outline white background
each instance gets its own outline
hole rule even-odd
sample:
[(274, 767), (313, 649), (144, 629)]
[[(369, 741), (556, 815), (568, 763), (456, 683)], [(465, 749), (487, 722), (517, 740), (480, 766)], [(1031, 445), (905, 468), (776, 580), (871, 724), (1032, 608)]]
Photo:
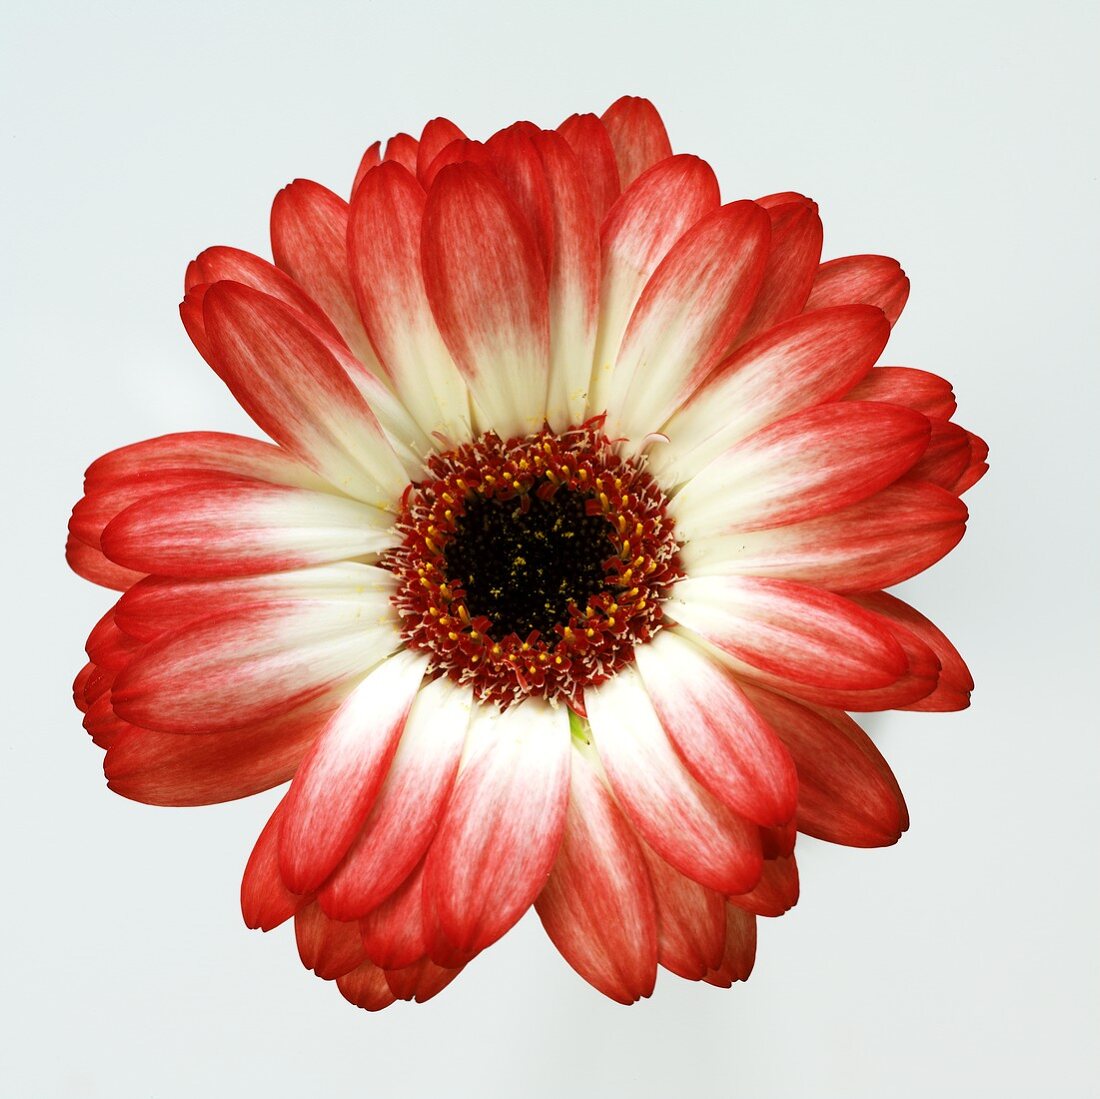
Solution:
[[(1089, 1096), (1098, 1082), (1098, 785), (1097, 302), (1096, 6), (1091, 3), (598, 3), (34, 3), (6, 3), (3, 28), (4, 522), (3, 944), (0, 1094), (13, 1097), (368, 1096)], [(973, 529), (959, 549), (907, 591), (958, 642), (979, 682), (971, 711), (955, 715), (884, 715), (869, 724), (908, 794), (914, 827), (896, 848), (871, 853), (800, 843), (804, 899), (789, 916), (762, 924), (757, 970), (749, 983), (724, 992), (662, 975), (654, 999), (627, 1010), (599, 997), (561, 962), (531, 916), (435, 1001), (367, 1016), (299, 966), (289, 927), (265, 937), (244, 930), (237, 907), (238, 875), (275, 795), (205, 809), (155, 810), (110, 795), (68, 694), (86, 633), (110, 599), (65, 570), (63, 529), (85, 465), (107, 448), (175, 429), (251, 430), (187, 341), (176, 315), (185, 261), (210, 243), (264, 250), (268, 204), (278, 186), (303, 175), (345, 192), (368, 142), (443, 112), (480, 137), (518, 117), (552, 126), (573, 111), (600, 110), (624, 92), (649, 95), (663, 111), (675, 148), (710, 160), (729, 199), (795, 188), (822, 203), (828, 255), (877, 250), (901, 259), (914, 289), (885, 361), (924, 366), (955, 381), (962, 421), (991, 441), (993, 472), (969, 497)]]

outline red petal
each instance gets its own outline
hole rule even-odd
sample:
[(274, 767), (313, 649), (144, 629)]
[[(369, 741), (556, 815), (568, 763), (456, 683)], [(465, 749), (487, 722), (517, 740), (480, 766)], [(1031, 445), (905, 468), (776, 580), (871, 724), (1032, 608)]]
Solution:
[(726, 359), (705, 381), (662, 429), (671, 442), (651, 451), (651, 472), (659, 472), (664, 483), (673, 485), (687, 480), (735, 443), (763, 427), (802, 410), (837, 399), (869, 371), (885, 345), (890, 329), (879, 309), (857, 305), (822, 310), (794, 318), (769, 330)]
[(287, 890), (279, 874), (278, 865), (278, 838), (282, 823), (283, 799), (275, 809), (259, 836), (247, 863), (241, 885), (241, 904), (244, 921), (249, 928), (270, 931), (292, 917), (302, 905), (303, 898)]
[(381, 163), (381, 145), (380, 141), (375, 141), (365, 151), (358, 166), (351, 190), (353, 199), (363, 179), (369, 171)]
[(871, 496), (909, 471), (927, 447), (930, 431), (929, 420), (919, 413), (893, 405), (839, 402), (820, 406), (796, 413), (760, 430), (715, 459), (677, 494), (672, 504), (682, 537), (702, 537), (728, 530), (757, 530), (815, 518)]
[(421, 237), (426, 196), (417, 181), (398, 164), (386, 164), (364, 178), (353, 201), (349, 226), (349, 264), (357, 301), (368, 333), (401, 398), (426, 432), (438, 432), (450, 440), (464, 440), (470, 436), (467, 390), (440, 335), (428, 301), (421, 261)]
[(887, 846), (896, 842), (909, 823), (904, 803), (889, 766), (860, 727), (842, 711), (811, 709), (767, 691), (747, 687), (749, 695), (787, 745), (799, 770), (799, 793), (798, 828), (802, 832), (830, 842), (859, 847)]
[(118, 563), (136, 571), (176, 577), (228, 577), (280, 571), (327, 563), (379, 552), (394, 543), (387, 514), (354, 500), (332, 494), (250, 481), (223, 481), (178, 488), (147, 497), (127, 508), (108, 524), (102, 535), (103, 551)]
[(465, 135), (461, 129), (448, 119), (441, 117), (437, 117), (426, 124), (422, 132), (417, 151), (415, 171), (425, 185), (424, 176), (438, 154), (453, 141), (464, 139)]
[[(766, 196), (757, 203), (767, 209), (771, 223), (771, 244), (760, 289), (751, 311), (737, 334), (737, 345), (766, 332), (771, 327), (796, 315), (801, 311), (809, 295), (819, 265), (823, 231), (816, 204), (802, 195)], [(792, 199), (788, 201), (770, 202), (771, 198)]]
[(957, 408), (952, 386), (947, 380), (923, 370), (894, 366), (882, 366), (874, 369), (847, 395), (847, 399), (898, 404), (914, 409), (935, 420), (950, 420)]
[(423, 1003), (437, 995), (459, 975), (462, 969), (440, 967), (426, 957), (413, 964), (398, 970), (386, 970), (386, 980), (396, 998), (402, 1000), (414, 1000), (418, 1003)]
[[(311, 321), (336, 340), (343, 339), (329, 315), (289, 274), (263, 259), (241, 249), (221, 246), (214, 246), (200, 253), (188, 267), (186, 289), (190, 291), (203, 284), (208, 285), (221, 281), (232, 281), (248, 286), (285, 302), (309, 317)], [(201, 308), (195, 320), (201, 321)]]
[(987, 462), (989, 448), (985, 441), (971, 432), (967, 432), (971, 453), (970, 461), (967, 468), (956, 483), (952, 487), (953, 491), (960, 495), (965, 492), (980, 480), (989, 469)]
[(336, 705), (336, 700), (324, 699), (254, 726), (227, 733), (181, 735), (131, 727), (115, 736), (104, 759), (104, 770), (110, 789), (124, 797), (148, 804), (182, 806), (220, 803), (246, 797), (289, 781)]
[(596, 746), (622, 810), (640, 835), (660, 856), (689, 877), (720, 892), (742, 892), (753, 887), (761, 871), (758, 830), (722, 804), (692, 778), (673, 749), (636, 671), (628, 667), (599, 687), (585, 691), (585, 702)]
[(764, 825), (779, 825), (794, 816), (797, 799), (797, 781), (794, 765), (781, 742), (748, 702), (734, 678), (676, 631), (664, 630), (649, 643), (636, 649), (635, 656), (643, 682), (666, 732), (696, 780), (737, 813)]
[(443, 339), (467, 381), (485, 419), (503, 437), (537, 430), (544, 418), (549, 359), (548, 299), (545, 270), (529, 227), (496, 178), (471, 165), (457, 164), (440, 171), (429, 194), (424, 220), (423, 263), (428, 297)]
[(365, 953), (369, 959), (385, 969), (398, 969), (411, 965), (424, 956), (429, 944), (423, 913), (423, 863), (401, 885), (394, 893), (360, 920), (360, 928)]
[(531, 139), (546, 180), (550, 237), (548, 261), (550, 341), (551, 360), (547, 418), (552, 427), (562, 430), (583, 420), (597, 328), (599, 296), (599, 242), (596, 222), (581, 168), (566, 142), (555, 133), (536, 133)]
[(302, 964), (325, 980), (332, 980), (347, 974), (361, 965), (364, 959), (358, 924), (354, 922), (344, 923), (332, 920), (324, 914), (315, 902), (301, 909), (295, 915), (295, 935)]
[(658, 960), (663, 967), (688, 980), (699, 980), (721, 963), (725, 934), (724, 898), (720, 894), (683, 875), (648, 848), (643, 848), (657, 906), (658, 930)]
[(401, 642), (392, 625), (365, 630), (363, 618), (371, 603), (297, 600), (293, 602), (270, 602), (211, 617), (145, 646), (119, 676), (112, 691), (113, 703), (120, 717), (142, 727), (182, 733), (208, 733), (236, 729), (277, 716), (322, 695), (371, 668)]
[(370, 408), (331, 350), (302, 319), (281, 302), (238, 284), (223, 282), (211, 287), (204, 300), (204, 314), (212, 351), (234, 396), (259, 427), (337, 488), (376, 506), (391, 507), (404, 488), (408, 478)]
[(562, 955), (578, 974), (604, 994), (627, 1005), (652, 994), (657, 966), (657, 936), (656, 909), (645, 862), (634, 836), (588, 754), (575, 749), (571, 769), (571, 790), (564, 835), (553, 870), (535, 905), (546, 932)]
[(85, 646), (87, 654), (93, 663), (107, 671), (116, 673), (128, 665), (139, 647), (139, 643), (120, 629), (115, 619), (115, 608), (111, 608), (101, 618), (91, 632)]
[(353, 970), (337, 978), (337, 985), (342, 995), (352, 1004), (365, 1010), (372, 1011), (382, 1010), (396, 1000), (383, 970), (368, 961), (361, 964)]
[(615, 153), (606, 129), (597, 116), (590, 114), (575, 114), (560, 124), (558, 130), (570, 145), (577, 157), (585, 177), (597, 224), (601, 225), (607, 213), (621, 192), (621, 187)]
[(738, 532), (686, 544), (681, 555), (686, 572), (693, 576), (730, 573), (782, 578), (813, 584), (836, 592), (873, 591), (902, 582), (934, 564), (959, 543), (965, 531), (967, 508), (951, 493), (928, 483), (902, 481), (890, 486), (870, 498), (819, 518), (759, 532)]
[(660, 428), (671, 413), (696, 390), (724, 354), (754, 301), (764, 271), (770, 231), (767, 214), (752, 202), (737, 202), (719, 208), (699, 221), (677, 241), (646, 284), (625, 332), (609, 385), (610, 433), (639, 437)]
[(760, 671), (813, 687), (865, 690), (891, 685), (908, 671), (908, 662), (903, 649), (884, 622), (844, 597), (793, 581), (747, 576), (692, 577), (676, 584), (666, 607), (667, 615), (732, 657)]
[(919, 711), (940, 711), (959, 710), (968, 706), (974, 681), (963, 659), (950, 641), (932, 622), (903, 601), (883, 591), (856, 597), (860, 604), (909, 630), (931, 648), (940, 664), (939, 680), (935, 690), (921, 699), (900, 708)]
[(417, 140), (402, 132), (391, 137), (386, 144), (383, 158), (384, 162), (395, 161), (412, 173), (416, 174), (419, 150)]
[(747, 980), (752, 971), (755, 959), (757, 938), (755, 917), (732, 904), (726, 904), (726, 931), (724, 952), (720, 965), (704, 978), (709, 984), (729, 988), (733, 982)]
[(793, 856), (776, 858), (765, 861), (761, 880), (753, 890), (746, 894), (730, 896), (729, 903), (759, 916), (778, 917), (796, 905), (799, 895), (799, 880), (796, 862)]
[(835, 259), (821, 265), (818, 269), (810, 295), (804, 307), (808, 311), (830, 306), (854, 303), (863, 303), (876, 306), (884, 312), (892, 326), (896, 322), (903, 309), (909, 293), (909, 281), (897, 261), (879, 255), (859, 255)]
[[(603, 368), (615, 363), (626, 327), (646, 283), (679, 238), (702, 217), (719, 206), (719, 186), (709, 166), (696, 157), (680, 155), (666, 160), (642, 177), (618, 199), (606, 217), (601, 230), (602, 271), (600, 293), (600, 322), (594, 362)], [(588, 407), (596, 411), (605, 410), (608, 369), (595, 371)]]
[(148, 642), (180, 630), (204, 618), (244, 607), (288, 598), (342, 600), (361, 603), (365, 592), (379, 592), (388, 597), (394, 588), (394, 574), (378, 567), (351, 561), (319, 567), (253, 576), (209, 579), (183, 579), (154, 576), (147, 577), (127, 591), (115, 607), (115, 619), (122, 630), (139, 641)]
[(301, 894), (316, 890), (340, 862), (364, 822), (385, 777), (411, 707), (423, 679), (427, 658), (411, 650), (403, 650), (383, 662), (359, 685), (333, 717), (299, 769), (287, 797), (280, 851), (281, 874), (290, 889)]
[(350, 919), (366, 914), (388, 897), (412, 871), (428, 847), (453, 785), (470, 718), (471, 695), (468, 688), (458, 687), (445, 677), (426, 683), (417, 695), (386, 779), (359, 834), (340, 865), (318, 895), (324, 910), (336, 918)]
[[(85, 489), (91, 494), (92, 490), (104, 491), (123, 485), (138, 487), (144, 478), (186, 474), (193, 481), (204, 479), (219, 479), (224, 476), (253, 479), (270, 483), (319, 489), (326, 483), (310, 471), (296, 458), (268, 443), (236, 435), (213, 432), (186, 432), (161, 436), (125, 446), (107, 453), (92, 463), (85, 474)], [(160, 491), (158, 482), (151, 491)]]
[(569, 787), (570, 735), (564, 710), (553, 711), (539, 699), (530, 699), (502, 713), (483, 707), (472, 722), (466, 756), (449, 804), (426, 859), (425, 902), (435, 909), (442, 934), (458, 952), (472, 956), (502, 936), (533, 903), (551, 871), (563, 834)]
[(143, 577), (142, 573), (117, 565), (104, 556), (101, 551), (70, 535), (66, 544), (65, 557), (69, 566), (76, 574), (93, 583), (118, 591), (124, 591)]
[(323, 310), (356, 356), (369, 367), (377, 366), (360, 319), (348, 274), (347, 245), (348, 203), (325, 187), (308, 180), (299, 179), (276, 194), (271, 213), (271, 231), (272, 249), (276, 264), (290, 275)]
[(653, 104), (644, 98), (624, 96), (611, 105), (601, 117), (614, 149), (621, 185), (625, 189), (641, 174), (660, 161), (672, 155), (672, 149), (663, 123)]

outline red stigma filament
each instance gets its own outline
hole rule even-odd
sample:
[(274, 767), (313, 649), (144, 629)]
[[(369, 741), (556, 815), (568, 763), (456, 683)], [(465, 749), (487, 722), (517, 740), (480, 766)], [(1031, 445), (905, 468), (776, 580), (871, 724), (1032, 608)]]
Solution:
[(662, 625), (662, 608), (669, 586), (681, 575), (678, 548), (663, 492), (637, 461), (622, 457), (602, 432), (602, 418), (558, 434), (549, 431), (505, 441), (493, 433), (428, 460), (429, 477), (406, 490), (396, 526), (403, 541), (380, 562), (399, 578), (394, 598), (407, 644), (431, 655), (430, 671), (470, 686), (478, 700), (506, 707), (532, 694), (567, 703), (583, 715), (583, 689), (607, 679), (631, 660), (635, 646), (649, 640)]

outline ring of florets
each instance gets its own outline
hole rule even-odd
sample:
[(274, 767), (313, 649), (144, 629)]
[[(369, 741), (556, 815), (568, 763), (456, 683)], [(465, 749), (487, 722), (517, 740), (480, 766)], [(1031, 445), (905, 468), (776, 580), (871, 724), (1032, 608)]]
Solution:
[(477, 700), (506, 707), (532, 694), (567, 704), (583, 715), (583, 689), (607, 680), (632, 659), (635, 646), (647, 642), (662, 625), (662, 607), (669, 587), (680, 575), (679, 549), (664, 493), (638, 460), (622, 456), (602, 431), (602, 417), (560, 433), (546, 431), (504, 441), (492, 432), (427, 461), (429, 477), (406, 488), (396, 526), (402, 541), (380, 561), (398, 577), (394, 599), (407, 645), (430, 654), (429, 673), (470, 685)]

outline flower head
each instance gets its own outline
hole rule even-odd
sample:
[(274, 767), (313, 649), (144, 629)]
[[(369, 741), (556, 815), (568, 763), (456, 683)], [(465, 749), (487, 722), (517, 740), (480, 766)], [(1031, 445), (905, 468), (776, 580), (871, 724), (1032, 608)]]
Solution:
[(968, 512), (958, 497), (985, 472), (985, 444), (952, 422), (955, 403), (946, 381), (910, 367), (876, 366), (909, 288), (894, 260), (864, 255), (823, 262), (817, 205), (795, 192), (724, 204), (706, 162), (672, 152), (661, 120), (648, 101), (624, 97), (600, 117), (576, 115), (551, 132), (520, 122), (479, 143), (442, 118), (366, 152), (348, 202), (317, 184), (298, 180), (275, 197), (271, 262), (233, 248), (211, 247), (188, 266), (181, 315), (193, 343), (272, 443), (208, 432), (167, 436), (116, 450), (93, 463), (72, 518), (68, 557), (77, 573), (124, 593), (93, 630), (75, 693), (113, 789), (136, 800), (180, 806), (228, 800), (291, 782), (248, 861), (241, 895), (246, 923), (267, 930), (293, 917), (302, 962), (363, 1008), (432, 996), (533, 906), (563, 957), (596, 988), (627, 1004), (652, 992), (657, 967), (722, 986), (747, 977), (755, 959), (756, 916), (778, 916), (797, 900), (796, 832), (860, 847), (894, 843), (908, 825), (903, 798), (886, 762), (847, 711), (961, 709), (973, 684), (958, 653), (929, 620), (884, 590), (932, 565), (960, 540)]

